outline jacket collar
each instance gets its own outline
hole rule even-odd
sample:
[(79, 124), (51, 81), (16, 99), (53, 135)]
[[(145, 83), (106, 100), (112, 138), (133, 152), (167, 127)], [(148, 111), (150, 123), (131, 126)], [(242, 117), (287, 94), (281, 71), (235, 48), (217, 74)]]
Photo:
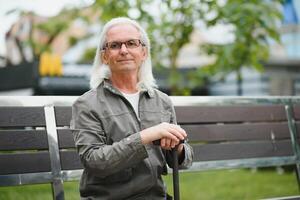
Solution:
[[(120, 91), (114, 87), (109, 79), (105, 78), (103, 82), (103, 87), (113, 93), (118, 95), (122, 95)], [(154, 92), (153, 88), (148, 88), (144, 85), (143, 84), (140, 91), (141, 93), (145, 93), (147, 94), (149, 98), (153, 98), (154, 96)]]

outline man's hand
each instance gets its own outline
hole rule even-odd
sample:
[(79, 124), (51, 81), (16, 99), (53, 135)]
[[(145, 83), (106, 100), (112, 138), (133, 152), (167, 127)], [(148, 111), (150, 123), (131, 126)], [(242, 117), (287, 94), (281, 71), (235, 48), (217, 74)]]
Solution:
[(162, 138), (160, 141), (160, 145), (163, 149), (170, 150), (176, 146), (177, 144), (175, 141), (168, 138)]
[(179, 144), (180, 140), (184, 140), (187, 136), (186, 132), (180, 127), (180, 126), (164, 122), (162, 123), (157, 125), (143, 130), (140, 133), (143, 145), (144, 144), (149, 144), (156, 140), (162, 139), (161, 140), (161, 146), (164, 148), (172, 148)]

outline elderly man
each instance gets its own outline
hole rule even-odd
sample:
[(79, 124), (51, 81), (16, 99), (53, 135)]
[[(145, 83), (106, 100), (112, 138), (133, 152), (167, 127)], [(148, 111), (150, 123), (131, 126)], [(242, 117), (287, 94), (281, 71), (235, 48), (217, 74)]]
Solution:
[[(161, 176), (167, 173), (166, 163), (172, 164), (171, 149), (178, 145), (179, 167), (184, 168), (191, 166), (193, 154), (191, 147), (186, 143), (178, 143), (187, 137), (186, 132), (176, 124), (176, 119), (173, 106), (168, 96), (155, 89), (155, 82), (153, 77), (150, 53), (150, 43), (146, 33), (137, 22), (127, 18), (115, 18), (108, 22), (104, 27), (100, 37), (100, 42), (96, 54), (91, 79), (91, 90), (80, 96), (73, 106), (71, 126), (73, 130), (75, 142), (84, 168), (80, 184), (80, 191), (81, 199), (131, 199), (167, 199), (166, 189)], [(160, 145), (154, 145), (153, 141), (160, 140)]]

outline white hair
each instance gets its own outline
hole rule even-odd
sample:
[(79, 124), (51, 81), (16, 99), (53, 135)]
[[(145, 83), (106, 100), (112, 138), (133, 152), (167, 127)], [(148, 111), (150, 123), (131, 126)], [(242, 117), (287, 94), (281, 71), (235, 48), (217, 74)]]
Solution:
[(111, 72), (109, 66), (103, 63), (101, 59), (100, 54), (105, 44), (107, 37), (107, 33), (109, 29), (118, 24), (128, 24), (132, 25), (138, 29), (141, 35), (141, 42), (146, 45), (147, 51), (147, 57), (140, 67), (138, 74), (138, 81), (137, 88), (138, 90), (145, 89), (149, 89), (155, 87), (157, 87), (153, 75), (152, 71), (152, 67), (150, 51), (150, 42), (147, 34), (145, 30), (135, 21), (125, 17), (119, 17), (112, 19), (104, 25), (103, 29), (100, 35), (100, 41), (97, 48), (91, 73), (90, 86), (93, 89), (97, 88), (101, 84), (105, 78), (110, 78)]

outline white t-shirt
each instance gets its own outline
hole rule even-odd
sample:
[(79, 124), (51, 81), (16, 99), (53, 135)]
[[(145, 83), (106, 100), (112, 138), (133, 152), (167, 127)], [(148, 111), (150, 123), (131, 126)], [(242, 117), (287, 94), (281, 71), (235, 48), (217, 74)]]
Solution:
[(138, 110), (139, 96), (140, 96), (139, 93), (140, 92), (138, 92), (131, 94), (127, 94), (122, 92), (122, 93), (126, 99), (130, 102), (137, 116), (138, 116)]

